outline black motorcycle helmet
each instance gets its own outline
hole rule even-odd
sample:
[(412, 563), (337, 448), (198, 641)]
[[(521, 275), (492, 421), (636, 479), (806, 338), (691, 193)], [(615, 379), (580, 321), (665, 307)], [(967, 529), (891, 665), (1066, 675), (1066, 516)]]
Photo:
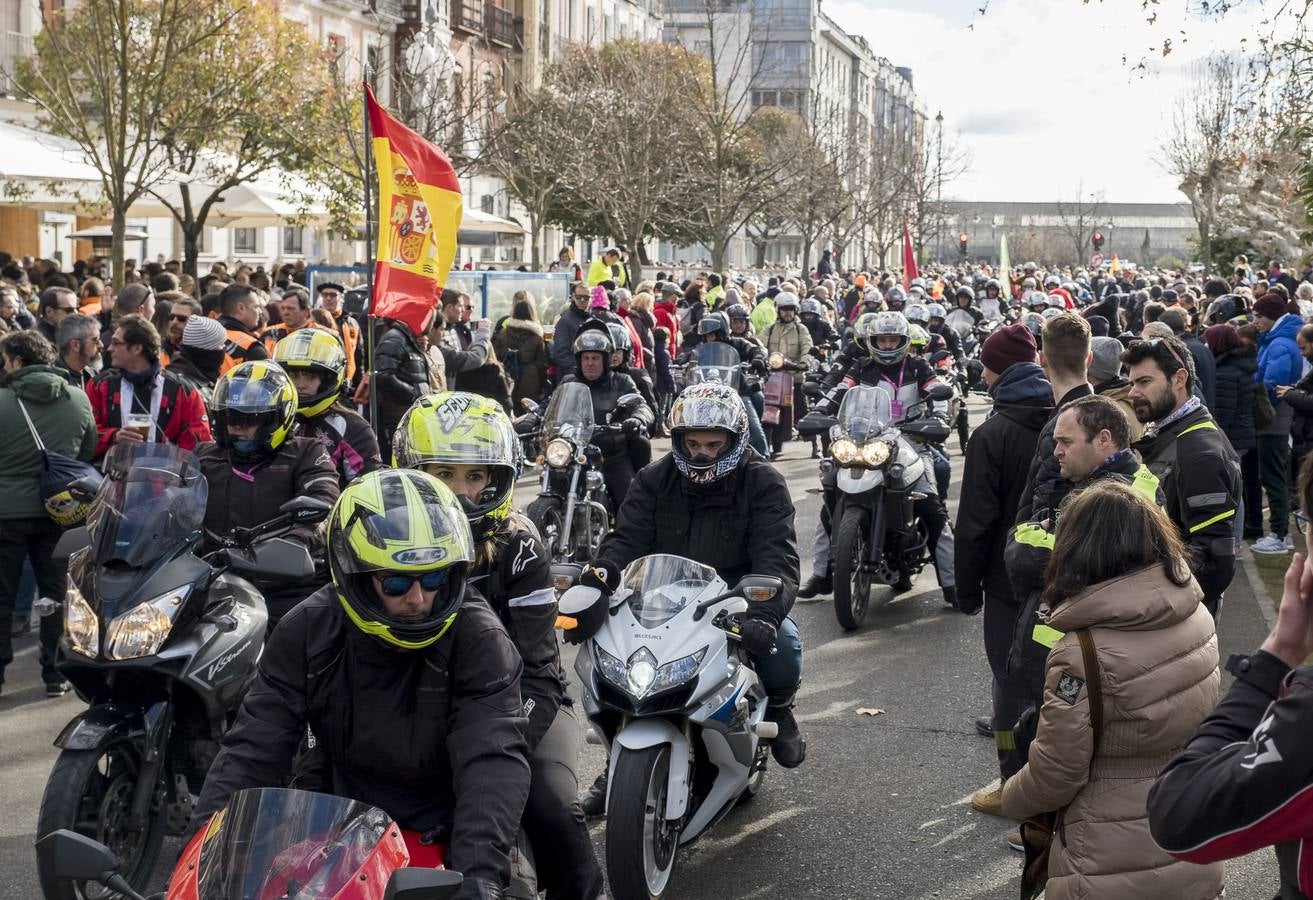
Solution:
[(698, 323), (698, 334), (702, 336), (715, 335), (715, 340), (723, 340), (729, 335), (729, 327), (728, 318), (719, 312), (713, 312), (704, 316)]
[(611, 355), (616, 349), (606, 324), (598, 321), (584, 323), (572, 344), (572, 351), (576, 361), (577, 371), (582, 380), (582, 355), (587, 352), (601, 353), (603, 362), (603, 376), (611, 370)]

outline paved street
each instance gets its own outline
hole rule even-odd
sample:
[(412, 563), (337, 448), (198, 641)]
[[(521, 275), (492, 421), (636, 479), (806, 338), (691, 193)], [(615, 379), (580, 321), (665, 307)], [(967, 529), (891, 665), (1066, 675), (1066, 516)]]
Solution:
[[(800, 605), (794, 611), (806, 644), (806, 675), (797, 708), (811, 747), (806, 765), (792, 773), (772, 767), (762, 796), (734, 812), (695, 846), (682, 852), (670, 896), (682, 898), (831, 897), (838, 898), (985, 898), (1005, 900), (1015, 897), (1019, 857), (1003, 844), (1008, 823), (971, 811), (966, 799), (996, 772), (992, 742), (975, 734), (970, 719), (988, 711), (988, 677), (980, 637), (980, 618), (966, 618), (942, 606), (932, 571), (926, 570), (912, 593), (870, 616), (862, 632), (844, 636), (828, 602)], [(48, 702), (40, 693), (33, 639), (24, 640), (0, 705), (0, 795), (6, 799), (0, 822), (0, 899), (38, 897), (31, 845), (39, 798), (55, 753), (49, 742), (79, 707), (76, 698)], [(1221, 656), (1254, 649), (1268, 629), (1243, 571), (1230, 589), (1221, 628)], [(804, 549), (803, 577), (811, 572), (807, 554), (819, 510), (814, 464), (803, 445), (791, 444), (782, 463), (798, 506), (798, 530)], [(1232, 865), (1228, 871), (1228, 898), (1267, 900), (1276, 892), (1275, 861), (1266, 851)], [(600, 748), (589, 745), (580, 776), (586, 784), (603, 764)], [(855, 715), (859, 706), (886, 710), (876, 718)], [(954, 496), (962, 459), (954, 452)], [(519, 501), (533, 499), (526, 481)]]

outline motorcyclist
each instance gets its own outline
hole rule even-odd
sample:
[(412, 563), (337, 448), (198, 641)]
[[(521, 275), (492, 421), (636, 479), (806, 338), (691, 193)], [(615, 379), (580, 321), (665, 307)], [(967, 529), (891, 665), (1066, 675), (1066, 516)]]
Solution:
[(578, 801), (577, 764), (580, 732), (567, 690), (555, 632), (557, 605), (550, 568), (551, 558), (531, 524), (512, 508), (513, 485), (523, 469), (520, 442), (509, 419), (498, 404), (471, 393), (447, 392), (422, 397), (404, 415), (394, 440), (394, 465), (426, 472), (451, 488), (469, 520), (475, 551), (469, 578), (504, 625), (523, 662), (520, 690), (527, 725), (524, 730), (532, 776), (522, 825), (535, 851), (538, 876), (549, 900), (594, 900), (602, 891), (603, 879)]
[(760, 345), (760, 343), (752, 332), (749, 310), (744, 305), (736, 303), (728, 306), (724, 311), (730, 323), (730, 334), (735, 337), (744, 338)]
[(1007, 299), (1003, 294), (1000, 283), (997, 278), (991, 278), (985, 284), (984, 290), (985, 296), (979, 303), (979, 308), (984, 318), (993, 321), (1000, 320), (1005, 316)]
[[(765, 350), (755, 341), (729, 334), (728, 320), (723, 312), (710, 313), (699, 322), (698, 329), (702, 343), (725, 343), (737, 353), (741, 362), (748, 364), (752, 372), (759, 376), (765, 376), (768, 370)], [(750, 385), (746, 379), (740, 379), (739, 392), (748, 416), (749, 440), (752, 448), (764, 457), (768, 451), (766, 437), (756, 405), (760, 400), (760, 385)], [(689, 363), (694, 361), (697, 350), (693, 349), (683, 362)]]
[(627, 375), (632, 379), (652, 414), (655, 421), (657, 406), (651, 377), (644, 368), (630, 365), (634, 346), (629, 328), (625, 325), (614, 322), (607, 322), (607, 326), (614, 348), (611, 357), (610, 367), (612, 372)]
[(341, 402), (347, 376), (348, 358), (342, 345), (334, 335), (322, 329), (300, 329), (275, 344), (273, 359), (287, 374), (297, 392), (298, 400), (297, 414), (298, 434), (318, 439), (328, 452), (338, 474), (339, 485), (344, 488), (357, 477), (382, 466), (377, 437), (365, 419)]
[(819, 299), (807, 298), (800, 302), (800, 319), (812, 337), (812, 347), (811, 354), (820, 361), (824, 361), (836, 339), (835, 331), (826, 314), (825, 306)]
[[(220, 377), (211, 399), (210, 412), (214, 441), (200, 445), (195, 453), (208, 483), (209, 498), (204, 519), (204, 549), (215, 549), (237, 529), (254, 527), (277, 517), (281, 506), (296, 497), (317, 497), (331, 504), (340, 495), (338, 472), (319, 438), (294, 433), (299, 397), (287, 375), (272, 361), (243, 362)], [(326, 583), (329, 575), (321, 567), (311, 579), (294, 583), (258, 580), (268, 609), (270, 631), (293, 606)], [(319, 529), (296, 526), (285, 536), (305, 544), (316, 561), (323, 558)]]
[[(927, 400), (930, 389), (941, 384), (925, 360), (909, 355), (911, 339), (908, 320), (900, 313), (886, 311), (859, 320), (852, 344), (839, 355), (837, 363), (822, 382), (823, 389), (832, 389), (842, 382), (850, 387), (861, 383), (882, 387), (891, 394), (892, 425), (901, 421), (912, 405), (927, 402), (934, 414), (942, 417), (947, 414), (947, 404)], [(953, 538), (943, 500), (935, 493), (914, 502), (915, 513), (927, 526), (934, 565), (945, 603), (955, 605), (956, 595), (953, 562)], [(804, 599), (831, 592), (832, 588), (829, 553), (830, 535), (830, 512), (833, 508), (834, 484), (825, 484), (826, 503), (817, 527), (813, 558), (813, 575), (798, 593)], [(816, 409), (822, 412), (834, 412), (836, 403), (828, 398), (818, 402)], [(936, 456), (926, 444), (918, 447), (934, 471)]]
[(381, 808), (402, 827), (413, 866), (438, 862), (430, 844), (446, 844), (445, 865), (464, 874), (461, 900), (499, 900), (510, 878), (510, 852), (531, 785), (520, 686), (522, 662), (504, 627), (467, 578), (476, 556), (465, 514), (452, 492), (435, 477), (421, 472), (386, 469), (364, 475), (341, 493), (328, 522), (328, 561), (333, 580), (289, 613), (271, 635), (254, 679), (209, 771), (194, 811), (193, 826), (198, 827), (242, 788), (281, 786), (292, 772), (294, 757), (308, 727), (328, 761), (334, 792)]
[(580, 328), (572, 346), (577, 369), (562, 379), (561, 383), (578, 382), (588, 387), (592, 398), (595, 422), (622, 426), (623, 434), (594, 434), (593, 442), (603, 454), (602, 474), (616, 510), (622, 504), (636, 472), (651, 462), (651, 447), (647, 432), (655, 418), (645, 403), (638, 403), (623, 412), (619, 420), (611, 421), (611, 414), (617, 411), (620, 398), (627, 394), (639, 393), (633, 379), (627, 374), (611, 371), (611, 359), (614, 348), (609, 330), (604, 323), (589, 320)]
[[(785, 368), (801, 368), (812, 347), (811, 333), (796, 317), (801, 303), (796, 294), (786, 291), (776, 295), (775, 302), (777, 320), (769, 325), (761, 334), (761, 340), (770, 355), (780, 354)], [(796, 383), (792, 402), (781, 402), (779, 409), (779, 421), (771, 429), (771, 458), (775, 459), (781, 454), (784, 443), (792, 438), (795, 413), (799, 418), (806, 413), (805, 404)]]
[(887, 310), (892, 311), (902, 311), (906, 303), (906, 294), (901, 288), (895, 285), (888, 290), (884, 296), (884, 304)]
[[(676, 400), (670, 415), (672, 452), (638, 474), (627, 501), (618, 513), (616, 526), (602, 542), (598, 558), (586, 568), (580, 584), (561, 597), (561, 613), (577, 618), (578, 626), (564, 632), (566, 640), (575, 644), (594, 636), (605, 620), (622, 570), (635, 560), (650, 554), (677, 554), (711, 566), (729, 586), (748, 574), (777, 576), (783, 582), (782, 590), (769, 600), (751, 604), (742, 628), (742, 643), (768, 694), (767, 719), (780, 727), (770, 749), (779, 765), (793, 769), (804, 761), (807, 748), (791, 709), (802, 676), (802, 640), (789, 614), (796, 592), (799, 564), (794, 526), (794, 508), (784, 476), (748, 446), (746, 413), (732, 387), (705, 382), (688, 387)], [(584, 798), (585, 812), (602, 814), (607, 782), (604, 772)]]

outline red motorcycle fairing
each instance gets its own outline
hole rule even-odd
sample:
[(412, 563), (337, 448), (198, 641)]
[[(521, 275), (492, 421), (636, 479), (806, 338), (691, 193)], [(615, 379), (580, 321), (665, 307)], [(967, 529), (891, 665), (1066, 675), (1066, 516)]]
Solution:
[[(315, 798), (320, 810), (292, 809), (293, 820), (281, 819), (267, 808), (271, 789), (240, 792), (193, 837), (178, 860), (169, 883), (166, 900), (311, 900), (381, 900), (392, 872), (404, 867), (443, 868), (445, 846), (421, 843), (421, 833), (402, 829), (379, 811), (353, 801), (295, 791), (276, 791), (281, 794)], [(252, 806), (252, 794), (260, 810), (254, 819), (233, 806)], [(324, 814), (324, 807), (335, 807), (336, 817)]]

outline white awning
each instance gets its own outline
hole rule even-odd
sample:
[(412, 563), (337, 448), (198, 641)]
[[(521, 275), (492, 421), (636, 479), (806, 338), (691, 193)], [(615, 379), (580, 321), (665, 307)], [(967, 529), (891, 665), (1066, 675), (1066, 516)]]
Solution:
[(463, 210), (462, 221), (459, 231), (517, 235), (522, 236), (528, 232), (524, 227), (510, 220), (467, 207)]
[[(330, 216), (326, 203), (315, 189), (302, 179), (275, 173), (267, 174), (224, 191), (219, 202), (212, 206), (207, 217), (207, 225), (232, 228), (254, 228), (283, 225), (300, 216), (309, 226), (323, 226), (328, 224)], [(181, 192), (177, 182), (158, 186), (152, 193), (181, 208)], [(199, 179), (190, 180), (193, 208), (213, 191), (213, 186)], [(289, 200), (289, 196), (304, 198), (303, 202)], [(288, 179), (291, 190), (283, 185), (284, 176)], [(179, 176), (179, 183), (189, 180), (184, 176)]]

